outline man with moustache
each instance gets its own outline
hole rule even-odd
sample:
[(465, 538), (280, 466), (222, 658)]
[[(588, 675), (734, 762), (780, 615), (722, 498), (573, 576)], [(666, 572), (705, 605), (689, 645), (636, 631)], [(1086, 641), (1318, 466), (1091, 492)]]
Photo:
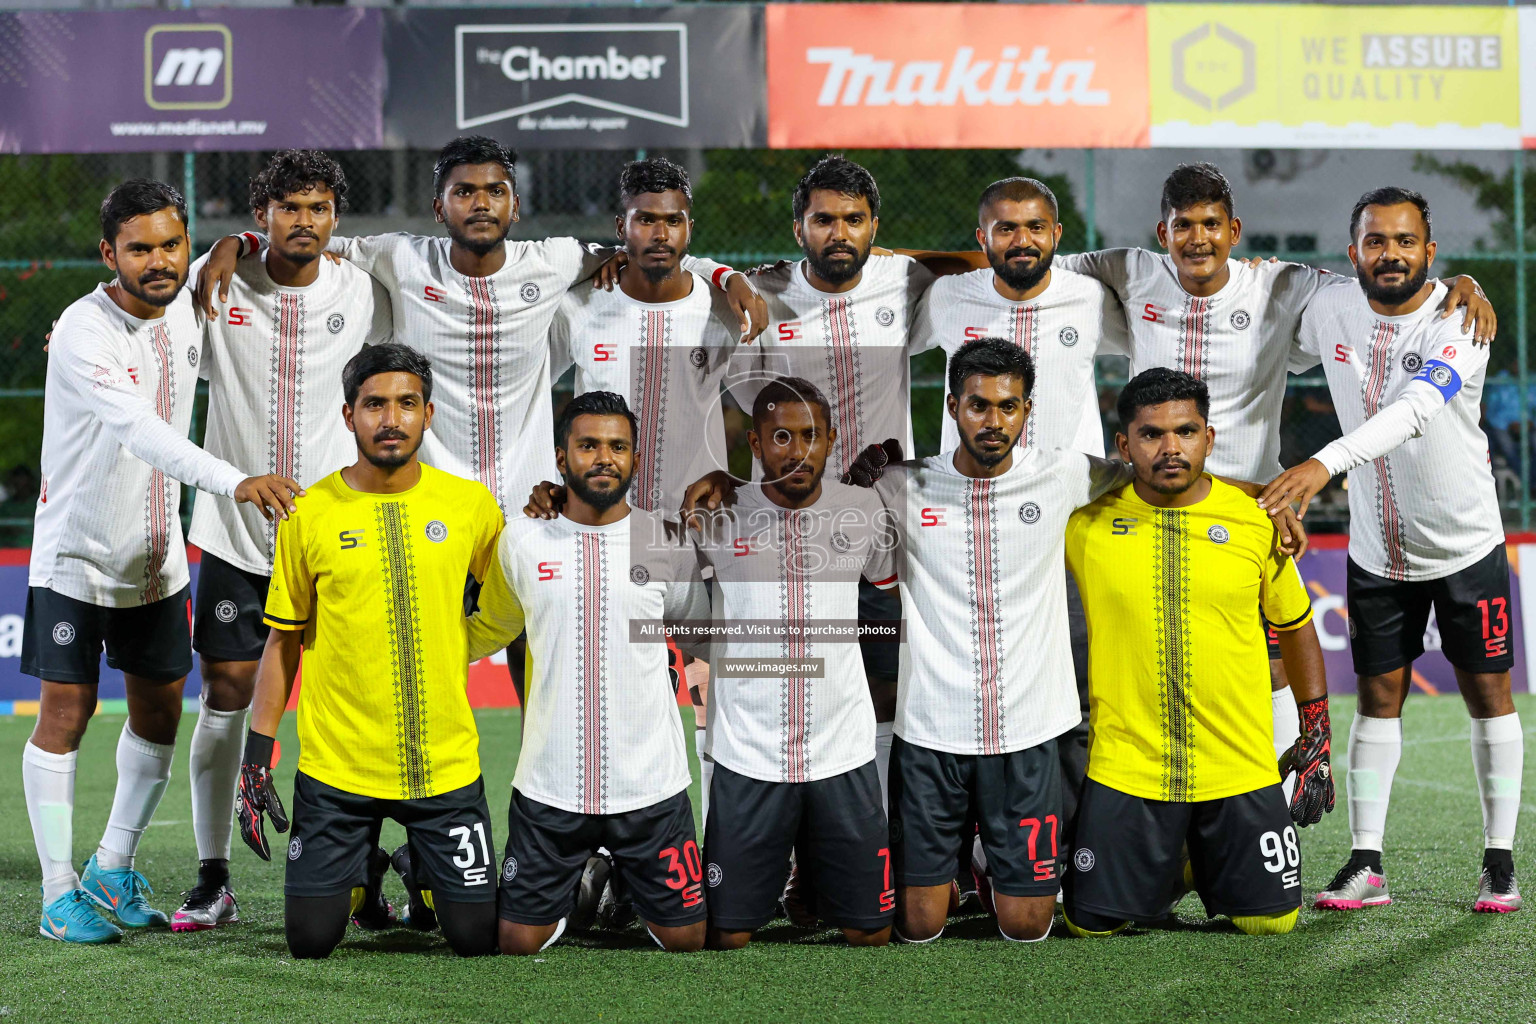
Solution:
[[(276, 153), (250, 184), (250, 207), (257, 226), (273, 240), (260, 259), (240, 261), (230, 285), (230, 301), (222, 315), (204, 321), (205, 351), (198, 370), (209, 383), (206, 450), (226, 460), (303, 481), (315, 481), (353, 461), (355, 448), (340, 416), (342, 366), (365, 344), (388, 341), (392, 333), (391, 302), (380, 284), (353, 264), (320, 258), (346, 208), (348, 185), (341, 167), (325, 153), (312, 150), (287, 150)], [(262, 616), (272, 569), (275, 525), (216, 494), (198, 493), (188, 540), (203, 551), (195, 602), (193, 647), (200, 657), (203, 691), (189, 754), (193, 828), (200, 862), (197, 880), (170, 921), (173, 932), (204, 930), (239, 920), (228, 868), (234, 806), (246, 717), (267, 632)], [(358, 923), (386, 925), (392, 917), (381, 895), (364, 908)], [(374, 859), (378, 879), (389, 867), (381, 850)]]
[(343, 368), (344, 422), (355, 437), (356, 461), (313, 485), (279, 531), (264, 619), (271, 628), (259, 666), (237, 802), (242, 838), (263, 859), (271, 858), (264, 827), (268, 814), (279, 833), (289, 825), (271, 770), (276, 735), (303, 656), (304, 680), (298, 703), (300, 750), (286, 867), (284, 922), (289, 953), (299, 959), (328, 957), (363, 896), (380, 823), (386, 816), (405, 826), (414, 875), (451, 949), (463, 957), (496, 952), (496, 893), (490, 821), (480, 772), (479, 739), (467, 695), (466, 580), (483, 581), (494, 560), (503, 517), (487, 487), (418, 462), (419, 449), (433, 419), (431, 365), (418, 351), (393, 342), (360, 350)]
[(959, 434), (960, 446), (933, 457), (886, 468), (875, 488), (898, 521), (897, 580), (906, 617), (892, 762), (891, 813), (898, 905), (897, 935), (908, 942), (931, 942), (944, 930), (957, 856), (971, 845), (968, 821), (978, 822), (999, 930), (1009, 940), (1035, 942), (1050, 931), (1066, 845), (1058, 741), (1082, 720), (1072, 666), (1063, 565), (1064, 532), (1071, 512), (1130, 480), (1130, 467), (1064, 448), (1020, 444), (1033, 414), (1034, 361), (1023, 346), (1000, 337), (968, 341), (949, 359), (947, 411)]
[(1331, 289), (1309, 307), (1300, 324), (1304, 362), (1322, 362), (1345, 435), (1275, 480), (1260, 499), (1273, 508), (1299, 499), (1302, 509), (1337, 473), (1348, 472), (1351, 521), (1348, 574), (1349, 625), (1360, 703), (1350, 731), (1348, 790), (1353, 852), (1315, 904), (1321, 909), (1352, 910), (1392, 903), (1381, 856), (1390, 792), (1402, 748), (1402, 711), (1431, 610), (1471, 719), (1472, 761), (1482, 803), (1484, 854), (1473, 911), (1498, 913), (1521, 909), (1512, 852), (1519, 809), (1523, 763), (1523, 731), (1510, 695), (1513, 658), (1510, 577), (1496, 491), (1479, 419), (1488, 353), (1435, 313), (1446, 289), (1428, 278), (1435, 256), (1428, 202), (1412, 190), (1388, 186), (1364, 193), (1351, 212), (1349, 252), (1361, 289)]
[[(107, 910), (125, 928), (164, 927), (168, 916), (147, 904), (148, 882), (134, 867), (136, 850), (168, 783), (186, 676), (191, 668), (189, 575), (179, 516), (180, 481), (286, 517), (301, 489), (295, 481), (279, 475), (250, 476), (187, 439), (204, 341), (185, 285), (189, 267), (186, 205), (179, 192), (158, 180), (132, 179), (115, 188), (101, 204), (101, 258), (115, 278), (65, 309), (53, 334), (46, 388), (41, 464), (43, 479), (36, 515), (22, 647), (22, 671), (41, 679), (39, 715), (23, 756), (23, 786), (43, 878), (40, 932), (46, 938), (89, 944), (118, 941), (124, 933), (95, 909)], [(80, 877), (73, 866), (72, 825), (77, 751), (97, 704), (98, 665), (104, 647), (109, 666), (123, 670), (130, 711), (117, 745), (117, 786), (106, 832)]]
[[(639, 456), (635, 417), (619, 394), (595, 390), (572, 398), (556, 423), (557, 459), (566, 486), (562, 512), (554, 519), (518, 519), (508, 524), (469, 627), (471, 660), (499, 649), (526, 627), (533, 668), (523, 738), (508, 813), (508, 836), (500, 878), (500, 952), (533, 955), (559, 938), (576, 906), (577, 886), (589, 857), (603, 848), (650, 935), (666, 950), (697, 951), (705, 942), (705, 883), (688, 790), (691, 777), (661, 626), (666, 621), (707, 621), (710, 606), (693, 552), (676, 523), (627, 503)], [(635, 628), (657, 627), (650, 643), (633, 639)]]
[[(1192, 883), (1210, 916), (1225, 915), (1247, 934), (1284, 934), (1295, 926), (1301, 901), (1300, 854), (1294, 826), (1316, 823), (1334, 804), (1325, 673), (1308, 595), (1292, 560), (1274, 547), (1275, 526), (1249, 495), (1205, 471), (1215, 438), (1206, 384), (1181, 371), (1153, 367), (1130, 380), (1118, 399), (1120, 456), (1134, 467), (1134, 479), (1074, 513), (1067, 526), (1066, 557), (1082, 593), (1090, 630), (1091, 753), (1064, 890), (1067, 927), (1076, 935), (1108, 936), (1127, 924), (1164, 918)], [(1284, 757), (1299, 772), (1295, 796), (1288, 810), (1270, 741), (1271, 719), (1262, 616), (1276, 628), (1288, 675), (1308, 729)]]
[(707, 659), (716, 672), (709, 703), (708, 756), (715, 764), (706, 840), (710, 948), (741, 949), (775, 914), (793, 847), (800, 871), (817, 892), (817, 913), (855, 945), (885, 945), (895, 903), (886, 817), (875, 764), (875, 717), (856, 641), (860, 578), (883, 584), (892, 576), (891, 542), (877, 495), (824, 478), (828, 458), (839, 441), (833, 410), (815, 385), (801, 378), (773, 378), (757, 392), (749, 440), (762, 483), (742, 485), (734, 508), (707, 516), (694, 546), (707, 575), (713, 575), (713, 620), (717, 630)]

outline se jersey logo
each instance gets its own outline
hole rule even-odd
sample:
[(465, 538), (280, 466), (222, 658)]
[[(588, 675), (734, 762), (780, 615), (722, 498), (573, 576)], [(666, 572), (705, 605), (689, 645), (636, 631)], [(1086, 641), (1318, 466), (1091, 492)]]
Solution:
[(925, 527), (946, 525), (945, 520), (945, 508), (923, 508), (920, 514), (920, 524)]
[(1136, 527), (1138, 520), (1134, 517), (1119, 517), (1112, 520), (1112, 535), (1117, 536), (1134, 536)]
[(537, 567), (538, 573), (538, 579), (541, 581), (549, 581), (563, 578), (561, 572), (562, 561), (547, 561), (538, 563)]
[(608, 343), (599, 342), (593, 344), (594, 362), (604, 362), (616, 360), (616, 350), (617, 346), (612, 343)]
[(339, 533), (340, 549), (345, 550), (366, 546), (362, 538), (365, 531), (360, 529), (344, 530)]
[(803, 340), (803, 330), (801, 321), (780, 322), (777, 326), (777, 337), (780, 342), (795, 342)]
[(425, 301), (441, 303), (446, 303), (446, 294), (442, 289), (429, 285), (425, 285), (423, 291), (423, 296)]
[(227, 319), (227, 323), (231, 326), (243, 326), (250, 325), (252, 322), (252, 316), (255, 310), (237, 307), (232, 307), (228, 310)]

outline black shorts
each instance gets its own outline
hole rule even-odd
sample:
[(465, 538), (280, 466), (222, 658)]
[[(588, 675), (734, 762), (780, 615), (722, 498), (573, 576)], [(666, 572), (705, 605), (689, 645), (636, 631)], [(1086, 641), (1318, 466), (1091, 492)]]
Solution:
[(856, 769), (825, 779), (799, 783), (769, 782), (746, 777), (717, 763), (714, 768), (706, 829), (706, 858), (710, 925), (728, 931), (751, 931), (775, 917), (794, 848), (799, 868), (815, 891), (818, 916), (834, 926), (875, 931), (891, 925), (895, 904), (889, 833), (873, 760)]
[(111, 668), (156, 682), (175, 682), (187, 676), (193, 667), (190, 643), (191, 608), (190, 587), (157, 602), (130, 608), (110, 608), (79, 601), (43, 587), (29, 587), (25, 609), (22, 643), (21, 672), (52, 682), (98, 684), (102, 649)]
[(1161, 918), (1182, 885), (1182, 850), (1187, 845), (1196, 887), (1210, 916), (1260, 916), (1298, 909), (1302, 899), (1299, 845), (1280, 784), (1236, 796), (1201, 802), (1167, 802), (1131, 796), (1090, 779), (1086, 783), (1078, 813), (1071, 866), (1064, 883), (1067, 917), (1077, 907), (1111, 919), (1145, 921)]
[[(899, 594), (895, 589), (883, 590), (861, 578), (859, 582), (858, 601), (858, 618), (861, 623), (877, 623), (888, 624), (899, 628), (902, 616)], [(881, 679), (894, 681), (898, 678), (900, 669), (900, 642), (892, 639), (860, 636), (860, 651), (866, 675), (870, 680)]]
[(955, 878), (957, 856), (970, 849), (969, 822), (977, 822), (994, 890), (1012, 897), (1053, 896), (1059, 890), (1058, 845), (1062, 838), (1062, 787), (1057, 743), (1054, 739), (1024, 750), (994, 755), (958, 755), (911, 744), (897, 737), (893, 744), (890, 778), (891, 835), (898, 886), (945, 886)]
[(284, 894), (299, 897), (328, 897), (340, 895), (367, 884), (369, 856), (374, 848), (377, 824), (387, 817), (406, 827), (415, 881), (443, 901), (471, 903), (493, 902), (496, 897), (491, 826), (481, 778), (461, 788), (430, 797), (413, 799), (384, 799), (354, 794), (326, 784), (299, 771), (295, 780)]
[(578, 885), (586, 862), (601, 846), (610, 851), (617, 872), (627, 884), (638, 915), (646, 922), (665, 927), (680, 927), (703, 921), (706, 916), (702, 860), (698, 849), (692, 808), (686, 791), (643, 808), (619, 814), (585, 814), (561, 809), (529, 799), (514, 788), (508, 811), (508, 836), (499, 884), (499, 915), (502, 919), (526, 925), (552, 925), (575, 910)]
[(231, 661), (256, 661), (260, 659), (270, 630), (263, 617), (271, 575), (249, 572), (204, 551), (202, 557), (195, 598), (192, 645), (195, 652), (206, 658)]
[(1433, 607), (1444, 654), (1453, 666), (1466, 672), (1494, 674), (1510, 671), (1514, 662), (1510, 576), (1505, 545), (1499, 544), (1477, 562), (1444, 578), (1422, 581), (1392, 581), (1367, 572), (1350, 559), (1347, 570), (1347, 598), (1352, 659), (1357, 676), (1383, 675), (1410, 664), (1424, 653), (1423, 640), (1430, 612)]

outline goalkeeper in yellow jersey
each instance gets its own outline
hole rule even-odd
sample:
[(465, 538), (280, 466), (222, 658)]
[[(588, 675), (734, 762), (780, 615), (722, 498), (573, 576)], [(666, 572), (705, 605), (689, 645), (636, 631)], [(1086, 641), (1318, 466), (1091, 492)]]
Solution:
[(269, 855), (262, 821), (268, 816), (280, 833), (289, 825), (270, 773), (275, 736), (303, 654), (303, 681), (298, 704), (299, 757), (285, 879), (285, 935), (296, 958), (327, 957), (343, 936), (355, 892), (362, 893), (379, 823), (388, 816), (406, 827), (414, 881), (424, 888), (449, 946), (462, 956), (496, 952), (496, 884), (491, 827), (481, 776), (477, 731), (466, 693), (467, 666), (466, 581), (486, 578), (504, 521), (488, 488), (419, 463), (416, 454), (432, 418), (432, 369), (426, 357), (402, 344), (363, 347), (343, 368), (344, 415), (358, 447), (357, 462), (311, 485), (279, 530), (264, 620), (272, 628), (260, 661), (237, 800), (242, 837), (265, 860)]
[[(1299, 847), (1295, 826), (1317, 822), (1334, 804), (1325, 674), (1309, 599), (1293, 561), (1276, 553), (1272, 521), (1250, 496), (1202, 471), (1217, 435), (1209, 423), (1207, 385), (1180, 371), (1157, 367), (1129, 381), (1119, 399), (1119, 454), (1135, 468), (1134, 481), (1074, 513), (1067, 530), (1067, 560), (1082, 593), (1089, 633), (1090, 755), (1064, 891), (1068, 929), (1078, 935), (1109, 935), (1129, 922), (1163, 918), (1186, 890), (1184, 858), (1209, 916), (1226, 916), (1248, 934), (1282, 934), (1294, 928), (1302, 898)], [(1271, 694), (1264, 621), (1279, 632), (1281, 652), (1302, 717), (1302, 735), (1280, 763), (1299, 778), (1288, 810), (1273, 752)]]

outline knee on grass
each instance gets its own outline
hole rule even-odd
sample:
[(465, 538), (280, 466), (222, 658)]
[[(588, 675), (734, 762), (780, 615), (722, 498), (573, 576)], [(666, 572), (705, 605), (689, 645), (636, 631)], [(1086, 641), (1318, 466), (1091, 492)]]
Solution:
[(340, 942), (345, 933), (351, 906), (351, 893), (328, 897), (285, 897), (285, 938), (291, 954), (296, 959), (326, 959)]
[(500, 919), (497, 935), (497, 944), (502, 955), (528, 956), (540, 952), (549, 945), (562, 929), (560, 923), (549, 925), (531, 925)]
[(453, 952), (462, 958), (494, 955), (498, 948), (498, 921), (495, 902), (473, 903), (454, 902), (437, 899), (432, 902), (444, 937)]
[(668, 927), (656, 925), (647, 921), (646, 926), (651, 937), (661, 949), (670, 952), (696, 952), (705, 948), (706, 928), (704, 921), (689, 925)]
[(1283, 935), (1291, 932), (1297, 923), (1300, 908), (1286, 912), (1266, 915), (1244, 916), (1235, 916), (1231, 918), (1234, 925), (1243, 933), (1249, 935)]

